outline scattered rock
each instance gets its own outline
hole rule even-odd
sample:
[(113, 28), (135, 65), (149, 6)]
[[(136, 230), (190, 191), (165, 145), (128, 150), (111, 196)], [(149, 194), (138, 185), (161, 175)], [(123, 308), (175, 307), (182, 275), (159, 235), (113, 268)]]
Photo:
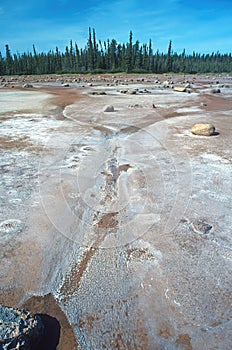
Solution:
[(28, 83), (25, 84), (21, 87), (26, 88), (33, 88), (33, 85)]
[(139, 104), (131, 104), (133, 105), (128, 105), (129, 108), (143, 108), (143, 106)]
[(172, 89), (175, 91), (180, 92), (186, 92), (186, 87), (182, 87), (176, 86)]
[(196, 125), (192, 126), (191, 131), (193, 134), (203, 136), (210, 136), (214, 134), (215, 132), (215, 127), (211, 124), (204, 123), (200, 124), (194, 124)]
[(214, 94), (219, 93), (222, 91), (218, 88), (214, 88), (209, 91)]
[(133, 90), (129, 89), (128, 91), (127, 89), (127, 94), (133, 95), (136, 94), (136, 90)]
[(162, 83), (163, 87), (168, 88), (170, 87), (170, 82), (166, 80), (167, 81), (165, 81)]
[(208, 106), (207, 105), (207, 103), (203, 102), (201, 102), (201, 106), (204, 107)]
[(103, 108), (103, 112), (114, 112), (115, 111), (113, 106), (112, 105), (108, 105)]
[(209, 234), (213, 227), (205, 221), (201, 219), (195, 221), (190, 223), (190, 227), (195, 233), (202, 234)]
[(13, 308), (0, 305), (0, 349), (7, 350), (7, 349), (18, 350), (18, 349), (25, 350), (31, 350), (35, 348), (38, 344), (43, 335), (44, 331), (44, 327), (42, 322), (39, 316), (34, 316), (24, 310), (15, 309)]
[(0, 232), (2, 235), (6, 235), (11, 234), (18, 233), (22, 231), (24, 227), (24, 225), (20, 220), (14, 219), (10, 219), (8, 220), (2, 221), (0, 224)]
[(69, 84), (68, 83), (64, 83), (63, 82), (62, 87), (69, 87)]
[(92, 95), (106, 95), (106, 92), (104, 91), (94, 91), (89, 93)]
[(142, 90), (140, 90), (137, 92), (147, 94), (151, 93), (152, 92), (146, 89)]

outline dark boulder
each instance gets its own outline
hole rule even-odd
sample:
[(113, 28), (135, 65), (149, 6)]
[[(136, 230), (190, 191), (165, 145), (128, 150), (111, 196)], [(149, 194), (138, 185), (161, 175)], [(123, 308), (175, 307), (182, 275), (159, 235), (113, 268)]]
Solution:
[(221, 92), (222, 91), (218, 88), (214, 88), (210, 90), (211, 93), (216, 94)]
[(44, 327), (40, 317), (36, 315), (32, 315), (24, 310), (16, 309), (0, 305), (0, 350), (30, 350), (35, 349), (37, 345), (42, 337), (44, 332)]

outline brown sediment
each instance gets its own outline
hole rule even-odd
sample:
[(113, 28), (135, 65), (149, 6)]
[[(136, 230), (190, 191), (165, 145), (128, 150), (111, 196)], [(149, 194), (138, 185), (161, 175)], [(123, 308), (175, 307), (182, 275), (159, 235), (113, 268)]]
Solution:
[(159, 332), (159, 336), (160, 336), (165, 339), (167, 339), (171, 337), (172, 335), (172, 330), (170, 326), (166, 324), (167, 325), (163, 325), (160, 329)]
[(176, 340), (176, 344), (178, 345), (182, 345), (184, 350), (192, 350), (191, 339), (189, 335), (187, 334), (180, 334)]
[(19, 288), (11, 287), (13, 288), (0, 289), (0, 304), (3, 305), (11, 307), (18, 307), (18, 302), (23, 298), (25, 294), (25, 290), (23, 288)]
[(94, 322), (99, 320), (99, 317), (98, 316), (90, 315), (85, 315), (85, 318), (80, 318), (78, 323), (78, 327), (81, 328), (85, 327), (86, 326), (91, 329), (93, 328), (93, 324)]
[(146, 247), (142, 248), (139, 248), (127, 249), (128, 259), (139, 260), (141, 259), (146, 260), (153, 259), (156, 257), (150, 252), (149, 252), (148, 248), (144, 248)]
[(76, 102), (90, 98), (88, 96), (81, 93), (78, 89), (64, 88), (58, 87), (60, 88), (54, 87), (43, 87), (43, 90), (53, 95), (53, 97), (51, 101), (55, 105), (63, 109), (67, 106)]
[[(49, 344), (54, 344), (55, 341), (58, 341), (58, 345), (57, 350), (73, 350), (78, 349), (78, 344), (74, 332), (73, 328), (70, 324), (65, 314), (52, 294), (48, 294), (44, 296), (33, 296), (21, 305), (20, 307), (25, 309), (34, 314), (41, 314), (41, 317), (47, 328), (46, 335), (46, 339), (42, 339), (43, 347), (37, 350), (43, 350), (47, 349), (52, 350), (55, 348), (50, 345), (48, 348)], [(60, 328), (59, 338), (57, 332), (54, 332), (54, 322), (57, 319), (55, 326), (58, 327), (57, 322), (58, 321)], [(48, 322), (49, 316), (56, 319), (49, 323)], [(60, 339), (53, 339), (57, 337)]]
[(63, 297), (64, 302), (68, 298), (66, 297), (73, 295), (79, 288), (81, 280), (87, 268), (90, 261), (94, 255), (95, 253), (96, 248), (92, 247), (85, 252), (84, 256), (80, 262), (73, 264), (70, 274), (67, 276), (60, 290), (60, 293)]
[(119, 165), (118, 170), (120, 174), (122, 171), (127, 172), (128, 169), (133, 167), (129, 164), (121, 164), (123, 165)]
[(202, 94), (202, 96), (201, 97), (205, 104), (206, 102), (206, 106), (203, 106), (202, 109), (206, 111), (226, 111), (232, 109), (232, 102), (231, 98), (225, 98), (221, 96), (216, 95)]
[[(93, 257), (101, 243), (102, 243), (105, 237), (106, 233), (102, 234), (98, 233), (98, 237), (95, 242), (84, 254), (80, 262), (74, 263), (71, 270), (70, 274), (66, 278), (60, 290), (60, 294), (63, 296), (63, 300), (66, 301), (68, 297), (72, 296), (75, 292), (79, 289), (81, 280), (84, 275), (89, 263)], [(118, 212), (108, 213), (103, 216), (99, 221), (97, 225), (98, 228), (114, 228), (118, 226), (118, 222), (115, 218)]]
[(132, 126), (127, 126), (129, 127), (125, 127), (120, 130), (120, 133), (127, 134), (132, 134), (139, 131), (141, 129), (140, 127)]
[(22, 136), (18, 138), (7, 135), (8, 136), (0, 136), (0, 148), (6, 150), (17, 148), (18, 150), (25, 149), (33, 145), (29, 137), (25, 136)]
[(97, 227), (102, 228), (116, 228), (118, 225), (118, 220), (115, 218), (118, 214), (118, 212), (113, 212), (105, 214), (104, 214), (101, 218), (97, 224)]

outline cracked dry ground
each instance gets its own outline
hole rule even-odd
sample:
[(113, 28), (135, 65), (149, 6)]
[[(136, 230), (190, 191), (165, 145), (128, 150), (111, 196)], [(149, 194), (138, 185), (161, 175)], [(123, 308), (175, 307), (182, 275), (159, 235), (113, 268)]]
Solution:
[[(48, 314), (60, 320), (61, 334), (58, 349), (161, 349), (219, 349), (228, 350), (232, 348), (231, 337), (231, 119), (232, 102), (227, 90), (216, 96), (204, 91), (209, 82), (196, 82), (191, 95), (160, 88), (152, 91), (152, 83), (131, 84), (130, 88), (151, 89), (151, 94), (124, 95), (101, 81), (94, 87), (64, 89), (53, 87), (39, 87), (35, 93), (50, 94), (43, 97), (43, 115), (32, 114), (31, 110), (4, 113), (1, 119), (4, 131), (1, 135), (2, 197), (5, 205), (1, 210), (1, 220), (14, 219), (21, 225), (19, 231), (7, 227), (1, 241), (2, 256), (0, 301), (6, 305), (23, 306), (33, 312)], [(210, 138), (193, 136), (189, 130), (196, 122), (212, 122), (219, 134)], [(115, 112), (104, 113), (102, 108), (109, 103), (114, 106)], [(106, 95), (89, 95), (95, 88), (106, 91)], [(13, 126), (14, 134), (9, 133)]]

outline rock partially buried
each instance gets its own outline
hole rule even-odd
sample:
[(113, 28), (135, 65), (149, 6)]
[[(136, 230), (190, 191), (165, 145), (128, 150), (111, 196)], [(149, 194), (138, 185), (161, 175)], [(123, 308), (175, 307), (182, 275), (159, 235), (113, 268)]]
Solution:
[(214, 125), (205, 123), (200, 123), (202, 124), (194, 124), (196, 125), (192, 126), (191, 131), (193, 134), (203, 136), (210, 136), (214, 134), (215, 133), (215, 129)]
[(179, 92), (186, 92), (186, 87), (184, 87), (174, 86), (173, 90)]
[(214, 88), (210, 90), (211, 93), (216, 94), (221, 92), (222, 91), (218, 88)]
[(200, 234), (206, 234), (210, 233), (213, 227), (204, 220), (202, 219), (198, 219), (200, 220), (196, 220), (193, 222), (191, 222), (190, 226), (193, 232)]
[(103, 112), (114, 112), (115, 111), (113, 106), (112, 105), (108, 105), (103, 108)]
[(35, 348), (38, 344), (42, 336), (43, 336), (44, 328), (43, 324), (39, 316), (34, 316), (24, 310), (15, 309), (13, 308), (0, 305), (0, 349), (5, 350), (11, 349), (14, 350), (30, 350)]
[(93, 91), (89, 93), (92, 95), (106, 95), (106, 92), (104, 91)]
[(127, 94), (134, 95), (136, 94), (136, 90), (133, 90), (129, 89), (128, 91), (127, 89)]
[(22, 87), (25, 88), (33, 88), (33, 85), (29, 83), (24, 84)]
[(2, 236), (4, 235), (17, 233), (21, 232), (24, 228), (25, 227), (22, 221), (15, 219), (10, 219), (0, 222), (0, 233)]

